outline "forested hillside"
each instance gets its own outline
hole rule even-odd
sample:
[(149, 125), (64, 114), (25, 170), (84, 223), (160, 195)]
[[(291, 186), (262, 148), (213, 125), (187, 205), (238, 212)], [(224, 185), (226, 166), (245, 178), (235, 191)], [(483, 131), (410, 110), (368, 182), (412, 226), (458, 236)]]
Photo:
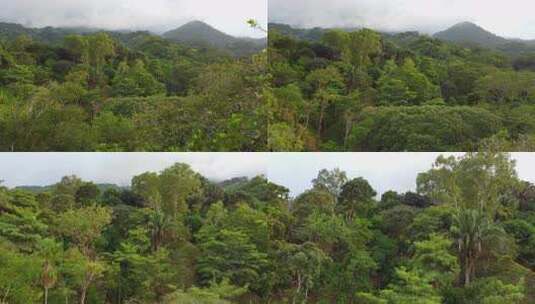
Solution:
[[(269, 149), (276, 151), (476, 151), (489, 142), (501, 142), (506, 149), (530, 151), (535, 147), (535, 105), (535, 49), (526, 44), (512, 42), (496, 48), (469, 47), (412, 32), (394, 34), (382, 33), (367, 29), (297, 29), (281, 24), (271, 24), (270, 28), (269, 51), (270, 73), (273, 89), (268, 101), (274, 114), (269, 127)], [(482, 28), (466, 34), (468, 38), (481, 33)], [(495, 37), (483, 32), (482, 41)], [(467, 28), (466, 23), (457, 26)], [(456, 34), (463, 32), (457, 28)]]
[(238, 56), (245, 56), (249, 54), (258, 52), (264, 49), (267, 43), (267, 38), (261, 38), (257, 39), (249, 38), (239, 38), (231, 36), (220, 31), (201, 21), (192, 21), (174, 30), (164, 33), (163, 37), (172, 41), (183, 43), (197, 47), (204, 47), (209, 46), (228, 51), (231, 54)]
[[(14, 26), (15, 30), (5, 26), (12, 35), (0, 34), (4, 39), (0, 41), (0, 151), (260, 151), (265, 150), (267, 122), (262, 92), (265, 86), (266, 55), (263, 51), (240, 58), (227, 55), (226, 51), (209, 46), (195, 47), (173, 42), (147, 32), (99, 32), (69, 35), (69, 31), (33, 30)], [(51, 31), (59, 35), (44, 35)]]
[(260, 176), (252, 179), (242, 178), (216, 183), (192, 171), (188, 165), (177, 164), (158, 173), (145, 173), (134, 177), (129, 189), (110, 188), (102, 192), (96, 185), (73, 176), (66, 177), (44, 192), (0, 188), (0, 300), (9, 304), (45, 303), (168, 303), (178, 304), (271, 303), (438, 304), (442, 303), (475, 304), (526, 304), (535, 302), (535, 185), (518, 179), (514, 162), (505, 154), (482, 153), (453, 158), (439, 157), (432, 168), (417, 177), (417, 192), (398, 193), (389, 191), (379, 196), (365, 178), (349, 179), (342, 170), (322, 170), (312, 182), (314, 187), (291, 199), (287, 189)]

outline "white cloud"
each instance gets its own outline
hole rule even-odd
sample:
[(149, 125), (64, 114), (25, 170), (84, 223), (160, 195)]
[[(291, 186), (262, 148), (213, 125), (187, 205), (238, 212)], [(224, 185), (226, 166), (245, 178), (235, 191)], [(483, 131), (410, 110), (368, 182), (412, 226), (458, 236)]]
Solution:
[(223, 31), (236, 36), (258, 36), (262, 34), (248, 27), (245, 20), (255, 18), (264, 25), (267, 21), (267, 0), (229, 0), (225, 1), (201, 0), (94, 0), (0, 0), (0, 21), (16, 22), (35, 27), (50, 26), (84, 26), (99, 27), (109, 29), (156, 29), (161, 30), (175, 28), (190, 20), (199, 20), (204, 21)]
[(422, 32), (431, 33), (442, 30), (456, 23), (463, 21), (471, 21), (497, 34), (508, 37), (515, 37), (529, 39), (535, 39), (535, 1), (529, 0), (512, 0), (508, 1), (484, 0), (291, 0), (270, 0), (269, 11), (269, 20), (275, 22), (282, 22), (298, 26), (309, 27), (319, 26), (324, 27), (353, 26), (364, 26), (380, 30), (393, 31), (418, 30)]

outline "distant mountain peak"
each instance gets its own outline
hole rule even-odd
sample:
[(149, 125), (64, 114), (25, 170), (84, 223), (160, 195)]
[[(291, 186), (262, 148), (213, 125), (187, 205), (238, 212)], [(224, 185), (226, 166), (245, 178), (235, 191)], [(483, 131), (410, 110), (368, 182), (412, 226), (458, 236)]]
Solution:
[(208, 38), (220, 40), (227, 40), (233, 37), (225, 33), (202, 21), (196, 20), (195, 21), (191, 21), (173, 30), (171, 30), (163, 34), (166, 38), (174, 40), (191, 40), (196, 38), (201, 39)]
[(210, 46), (220, 49), (227, 50), (236, 55), (245, 55), (259, 51), (264, 48), (266, 43), (264, 39), (241, 38), (235, 37), (225, 33), (202, 21), (196, 20), (187, 23), (173, 30), (167, 32), (163, 34), (163, 37), (169, 40), (176, 42), (183, 43), (195, 46)]
[(203, 21), (198, 20), (194, 20), (186, 23), (174, 30), (186, 30), (190, 29), (199, 30), (212, 31), (221, 33), (227, 35), (221, 31), (215, 28), (209, 24)]
[(190, 21), (184, 24), (183, 26), (186, 25), (200, 25), (211, 26), (206, 23), (206, 22), (198, 20), (192, 20), (194, 21)]
[(506, 44), (510, 41), (493, 33), (472, 22), (465, 21), (454, 25), (446, 30), (435, 34), (434, 37), (438, 39), (457, 43), (477, 45), (487, 47), (494, 47), (505, 44)]
[(449, 28), (469, 27), (481, 28), (480, 26), (473, 22), (468, 21), (464, 21), (456, 24)]
[(212, 26), (207, 23), (203, 21), (198, 20), (195, 20), (188, 22), (181, 26), (181, 27), (188, 26), (203, 26), (211, 28), (213, 28)]

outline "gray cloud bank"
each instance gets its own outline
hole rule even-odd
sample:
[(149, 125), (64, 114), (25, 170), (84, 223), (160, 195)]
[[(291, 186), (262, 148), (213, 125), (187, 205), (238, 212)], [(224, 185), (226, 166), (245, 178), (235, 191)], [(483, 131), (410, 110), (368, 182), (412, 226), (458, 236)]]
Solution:
[(163, 31), (175, 28), (189, 21), (196, 20), (204, 21), (225, 32), (237, 36), (262, 36), (263, 34), (248, 27), (246, 23), (246, 19), (255, 18), (262, 24), (267, 24), (267, 0), (228, 0), (224, 1), (206, 0), (69, 0), (0, 0), (0, 21), (20, 23), (27, 26), (37, 27), (50, 26), (79, 26), (103, 28), (115, 30), (128, 29), (146, 29), (156, 31)]
[(501, 36), (529, 39), (535, 39), (535, 0), (511, 0), (507, 1), (483, 0), (290, 0), (269, 0), (269, 22), (279, 22), (307, 28), (312, 27), (345, 27), (362, 26), (385, 31), (400, 31), (417, 30), (421, 32), (430, 34), (445, 29), (458, 22), (467, 21), (473, 22)]

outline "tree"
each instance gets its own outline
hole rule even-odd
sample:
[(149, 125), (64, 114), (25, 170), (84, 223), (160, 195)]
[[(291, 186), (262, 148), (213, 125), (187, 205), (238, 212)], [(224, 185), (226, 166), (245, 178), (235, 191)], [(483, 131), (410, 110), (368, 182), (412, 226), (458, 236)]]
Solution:
[(460, 284), (467, 286), (474, 280), (477, 267), (477, 262), (483, 251), (489, 249), (489, 242), (503, 241), (503, 230), (497, 225), (491, 222), (487, 215), (481, 211), (472, 209), (461, 209), (454, 217), (454, 221), (452, 227), (452, 233), (456, 240), (458, 248), (458, 257), (461, 268), (459, 279)]
[(287, 244), (280, 244), (283, 246), (279, 250), (279, 258), (285, 266), (287, 272), (289, 271), (293, 279), (293, 286), (294, 290), (292, 303), (297, 303), (301, 302), (305, 303), (308, 299), (310, 290), (316, 286), (319, 282), (318, 281), (325, 263), (329, 262), (329, 257), (320, 249), (311, 242), (308, 242), (301, 245)]
[(329, 192), (337, 203), (343, 188), (347, 180), (346, 172), (342, 171), (338, 168), (334, 168), (336, 169), (330, 170), (324, 169), (319, 172), (317, 177), (312, 180), (313, 187), (319, 189), (323, 189)]
[(121, 62), (119, 65), (118, 70), (112, 82), (112, 91), (114, 96), (143, 96), (143, 97), (163, 94), (165, 93), (165, 89), (164, 85), (156, 80), (153, 75), (146, 70), (145, 65), (142, 60), (137, 60), (133, 66), (130, 68), (126, 62)]
[(407, 84), (401, 79), (395, 77), (397, 72), (399, 68), (394, 61), (390, 60), (385, 64), (384, 73), (379, 79), (377, 83), (378, 88), (379, 92), (379, 100), (380, 104), (385, 105), (408, 105), (410, 101), (416, 97), (416, 94), (410, 90)]
[(419, 71), (414, 62), (410, 59), (406, 59), (402, 66), (400, 67), (399, 72), (399, 77), (407, 84), (410, 91), (414, 92), (414, 98), (409, 101), (413, 104), (421, 104), (425, 102), (433, 99), (440, 96), (438, 87), (431, 83), (424, 74)]
[(373, 208), (375, 207), (375, 203), (374, 198), (377, 194), (373, 188), (369, 185), (368, 181), (362, 178), (357, 178), (349, 181), (344, 184), (339, 195), (340, 199), (337, 205), (337, 211), (344, 216), (350, 221), (356, 216), (363, 217), (369, 217)]
[(525, 299), (523, 281), (521, 281), (516, 284), (506, 284), (498, 279), (492, 277), (477, 281), (470, 289), (475, 290), (477, 295), (476, 303), (486, 304), (490, 304), (511, 303), (516, 304), (523, 303), (524, 299)]
[(157, 252), (165, 241), (165, 237), (169, 234), (169, 231), (173, 228), (174, 224), (170, 216), (165, 215), (161, 210), (157, 209), (150, 212), (149, 216), (149, 220), (151, 247), (152, 252)]
[(458, 208), (476, 209), (487, 214), (492, 221), (497, 216), (507, 216), (515, 206), (516, 202), (507, 202), (507, 198), (511, 197), (510, 193), (516, 191), (520, 186), (515, 169), (515, 163), (511, 158), (509, 154), (490, 151), (491, 152), (469, 153), (458, 158), (452, 157), (448, 158), (438, 157), (433, 169), (427, 172), (420, 174), (417, 181), (419, 193), (428, 196), (435, 203), (446, 203)]
[(535, 79), (535, 73), (529, 72), (496, 71), (480, 78), (475, 84), (475, 91), (482, 100), (497, 104), (505, 104), (515, 102), (531, 102), (535, 97), (535, 91), (530, 85)]
[(228, 280), (224, 280), (220, 283), (212, 283), (208, 288), (200, 288), (194, 287), (186, 291), (179, 291), (165, 298), (165, 303), (170, 304), (178, 303), (191, 304), (230, 304), (232, 299), (240, 296), (246, 293), (246, 288), (238, 287), (231, 285)]
[(323, 189), (312, 189), (305, 192), (299, 195), (293, 202), (291, 206), (292, 213), (293, 213), (299, 222), (305, 219), (310, 215), (315, 212), (319, 212), (329, 214), (333, 214), (336, 205), (334, 196), (330, 193)]
[(301, 151), (303, 148), (303, 141), (298, 137), (297, 133), (292, 127), (287, 125), (288, 124), (280, 123), (278, 124), (273, 124), (269, 126), (269, 141), (268, 146), (270, 150), (275, 151)]
[(108, 34), (104, 33), (98, 33), (87, 37), (88, 41), (88, 60), (89, 64), (93, 67), (93, 71), (91, 84), (94, 86), (99, 85), (103, 79), (103, 66), (106, 62), (107, 58), (114, 56), (116, 47), (114, 42)]
[(58, 229), (63, 236), (71, 240), (76, 246), (68, 251), (67, 263), (71, 269), (69, 270), (76, 279), (79, 285), (79, 300), (80, 304), (85, 304), (87, 293), (89, 287), (96, 279), (102, 275), (106, 267), (104, 263), (98, 259), (97, 254), (94, 247), (96, 239), (100, 237), (104, 228), (111, 222), (111, 211), (106, 207), (92, 206), (67, 211), (59, 216), (58, 225)]
[(19, 304), (43, 302), (48, 303), (216, 303), (245, 302), (403, 304), (472, 303), (476, 304), (531, 303), (534, 295), (528, 290), (534, 280), (529, 268), (533, 263), (533, 215), (530, 206), (533, 202), (532, 186), (518, 178), (514, 164), (507, 154), (486, 152), (450, 158), (439, 158), (436, 166), (419, 176), (417, 193), (385, 192), (377, 205), (375, 191), (364, 178), (348, 179), (342, 170), (322, 170), (308, 190), (293, 198), (285, 187), (274, 183), (264, 176), (213, 182), (180, 163), (156, 173), (145, 173), (133, 178), (131, 189), (118, 190), (115, 186), (95, 198), (95, 185), (75, 177), (66, 177), (52, 187), (11, 189), (0, 186), (0, 302)]
[(449, 252), (454, 242), (442, 235), (432, 234), (425, 240), (414, 243), (415, 251), (414, 256), (410, 263), (413, 270), (421, 271), (421, 275), (430, 279), (434, 286), (438, 286), (442, 288), (449, 286), (453, 281), (459, 270), (459, 265), (456, 257)]
[(198, 174), (193, 171), (189, 165), (177, 163), (161, 172), (159, 176), (160, 182), (160, 189), (159, 189), (162, 200), (162, 204), (164, 212), (171, 217), (175, 217), (180, 214), (183, 214), (187, 211), (188, 207), (186, 203), (188, 196), (198, 191), (200, 187), (200, 180)]
[(84, 255), (90, 257), (95, 257), (93, 249), (94, 243), (99, 236), (100, 238), (103, 228), (111, 222), (111, 212), (109, 208), (92, 205), (93, 206), (84, 207), (79, 209), (69, 210), (59, 216), (58, 223), (58, 229), (62, 234), (64, 236), (72, 240)]
[(74, 197), (75, 197), (76, 193), (83, 182), (80, 178), (74, 175), (70, 175), (72, 176), (64, 176), (61, 180), (60, 182), (55, 185), (54, 193), (57, 195), (68, 195)]
[(318, 120), (318, 136), (321, 137), (322, 130), (324, 121), (325, 111), (329, 105), (331, 103), (337, 100), (339, 94), (344, 86), (342, 77), (335, 67), (327, 67), (329, 68), (315, 70), (308, 75), (306, 80), (314, 89), (314, 99), (318, 106), (319, 117)]
[(442, 298), (425, 277), (414, 271), (410, 271), (403, 267), (401, 267), (396, 269), (396, 277), (395, 282), (389, 284), (387, 288), (383, 290), (381, 290), (378, 296), (368, 293), (357, 293), (357, 297), (364, 303), (377, 304), (408, 304), (412, 303), (423, 304), (438, 304), (442, 303)]
[(349, 63), (352, 67), (350, 73), (350, 79), (348, 87), (350, 91), (356, 88), (357, 81), (357, 76), (360, 72), (365, 70), (372, 62), (373, 58), (381, 54), (382, 50), (382, 44), (380, 35), (372, 30), (366, 29), (361, 29), (363, 30), (348, 33), (338, 30), (328, 31), (323, 37), (324, 42), (337, 50), (341, 53), (342, 60)]
[(64, 265), (64, 272), (78, 287), (78, 299), (80, 304), (85, 304), (89, 287), (96, 281), (103, 276), (106, 269), (106, 264), (102, 261), (88, 257), (77, 248), (71, 248), (65, 253), (66, 255)]
[(95, 202), (98, 197), (100, 194), (100, 190), (96, 184), (89, 182), (85, 183), (83, 183), (78, 189), (75, 194), (76, 202), (82, 205), (87, 205), (91, 203), (91, 202)]
[(85, 37), (78, 35), (69, 35), (64, 38), (64, 46), (74, 58), (73, 59), (77, 62), (85, 64), (89, 63), (89, 40)]
[(402, 267), (401, 267), (396, 270), (396, 281), (386, 289), (380, 292), (380, 298), (387, 300), (387, 303), (396, 304), (408, 304), (412, 303), (423, 304), (437, 304), (442, 303), (442, 299), (438, 293), (430, 283), (428, 279), (413, 271), (409, 271)]
[(41, 295), (40, 289), (35, 287), (39, 286), (39, 277), (41, 266), (38, 260), (30, 256), (18, 252), (16, 247), (0, 238), (0, 298), (3, 302), (19, 304), (28, 303), (27, 301), (38, 302)]
[[(491, 112), (481, 108), (471, 107), (448, 107), (433, 105), (423, 105), (421, 106), (397, 107), (369, 107), (364, 109), (360, 115), (362, 117), (354, 127), (350, 139), (350, 148), (354, 151), (381, 151), (385, 152), (392, 151), (445, 151), (454, 150), (464, 146), (463, 150), (473, 150), (472, 145), (499, 132), (502, 127), (501, 119)], [(430, 124), (434, 128), (429, 128)]]
[(160, 209), (161, 207), (160, 181), (158, 174), (154, 173), (147, 173), (149, 172), (136, 176), (132, 180), (131, 187), (133, 192), (142, 197), (144, 202), (144, 206), (154, 209)]
[(225, 278), (230, 280), (235, 285), (243, 287), (247, 287), (258, 282), (267, 263), (267, 255), (259, 251), (247, 235), (243, 232), (224, 229), (216, 231), (207, 227), (200, 230), (197, 236), (199, 239), (199, 247), (201, 254), (198, 259), (198, 271), (202, 280), (205, 284), (212, 281), (216, 282), (220, 282)]
[(49, 303), (48, 302), (48, 297), (49, 289), (54, 287), (57, 282), (58, 278), (58, 272), (57, 261), (59, 256), (62, 252), (61, 246), (52, 239), (44, 239), (40, 244), (39, 252), (39, 256), (42, 258), (43, 262), (41, 274), (41, 283), (43, 287), (44, 291), (43, 299), (45, 304)]
[(30, 194), (20, 191), (14, 191), (0, 192), (0, 238), (15, 244), (20, 251), (28, 253), (36, 249), (46, 230), (47, 226), (40, 217), (41, 212), (34, 197)]

